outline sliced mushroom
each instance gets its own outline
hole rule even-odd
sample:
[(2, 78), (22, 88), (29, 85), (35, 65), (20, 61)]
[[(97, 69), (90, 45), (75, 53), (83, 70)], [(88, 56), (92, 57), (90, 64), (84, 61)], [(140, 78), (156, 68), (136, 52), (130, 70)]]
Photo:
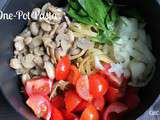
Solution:
[(14, 58), (10, 60), (10, 67), (11, 67), (15, 69), (21, 69), (22, 67), (20, 60), (16, 58)]
[(27, 54), (27, 55), (23, 57), (21, 61), (23, 66), (26, 68), (30, 69), (34, 67), (35, 65), (33, 59), (34, 61), (34, 55), (32, 54)]
[(49, 50), (51, 58), (51, 62), (54, 64), (56, 64), (57, 60), (56, 62), (55, 51), (55, 49), (51, 48)]
[(45, 62), (49, 61), (49, 59), (50, 59), (48, 55), (44, 55), (43, 58), (44, 63)]
[(59, 47), (61, 44), (61, 40), (65, 40), (69, 41), (69, 36), (66, 34), (60, 33), (62, 34), (59, 34), (57, 35), (55, 40), (56, 42), (57, 47)]
[(56, 48), (55, 51), (55, 56), (58, 61), (61, 57), (66, 55), (66, 53), (63, 53), (65, 52), (61, 49), (63, 48)]
[(42, 57), (38, 56), (35, 56), (33, 60), (35, 64), (42, 68), (43, 66), (43, 61)]
[(31, 43), (29, 45), (30, 48), (34, 48), (38, 47), (42, 44), (42, 40), (41, 36), (37, 36), (33, 38)]
[(41, 14), (41, 9), (39, 8), (35, 8), (32, 10), (31, 17), (33, 20), (38, 20), (39, 18), (40, 12)]
[(68, 23), (64, 22), (60, 24), (57, 29), (56, 33), (58, 34), (65, 33), (65, 31), (67, 27), (67, 24)]
[(53, 38), (54, 38), (56, 31), (59, 25), (57, 24), (55, 24), (54, 27), (50, 33), (50, 37)]
[(36, 55), (41, 56), (45, 54), (44, 49), (44, 47), (38, 47), (34, 48), (33, 54), (34, 53)]
[(22, 82), (24, 86), (26, 82), (27, 81), (31, 79), (31, 76), (27, 73), (26, 73), (22, 75)]
[(66, 16), (64, 17), (68, 25), (72, 24), (71, 23), (70, 18), (69, 20), (68, 16)]
[(23, 42), (24, 38), (20, 36), (18, 36), (14, 39), (15, 43), (14, 45), (17, 51), (19, 51), (23, 50), (25, 47), (24, 40)]
[(50, 32), (52, 28), (51, 29), (51, 25), (45, 22), (42, 22), (41, 25), (42, 30), (47, 31), (45, 32)]
[(20, 35), (23, 37), (30, 37), (31, 36), (31, 32), (27, 27)]
[(24, 40), (25, 45), (29, 45), (32, 41), (32, 37), (26, 37)]
[(68, 40), (64, 39), (62, 39), (61, 42), (61, 46), (64, 53), (67, 54), (68, 50), (71, 48), (71, 44)]
[(47, 73), (48, 76), (52, 81), (55, 77), (55, 72), (53, 64), (50, 62), (48, 61), (44, 63), (44, 67)]
[(31, 33), (35, 36), (37, 36), (39, 32), (39, 26), (36, 22), (32, 22), (30, 25), (30, 29)]

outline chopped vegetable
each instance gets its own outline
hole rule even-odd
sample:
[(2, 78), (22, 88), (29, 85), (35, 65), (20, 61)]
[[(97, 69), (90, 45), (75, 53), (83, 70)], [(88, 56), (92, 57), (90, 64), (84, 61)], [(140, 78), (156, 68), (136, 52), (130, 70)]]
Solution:
[(25, 85), (25, 91), (26, 91), (28, 96), (30, 96), (30, 95), (39, 93), (44, 95), (48, 95), (51, 91), (52, 85), (52, 81), (47, 77), (37, 77), (30, 80), (27, 80), (27, 81)]
[(39, 118), (43, 118), (47, 120), (50, 120), (51, 116), (51, 104), (50, 104), (48, 96), (44, 96), (40, 94), (33, 94), (35, 95), (31, 95), (26, 102), (29, 107), (34, 111), (35, 115)]

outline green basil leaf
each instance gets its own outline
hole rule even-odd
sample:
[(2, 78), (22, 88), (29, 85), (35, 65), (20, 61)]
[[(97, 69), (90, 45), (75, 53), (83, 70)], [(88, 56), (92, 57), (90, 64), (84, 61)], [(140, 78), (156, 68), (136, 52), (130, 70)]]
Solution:
[(84, 24), (95, 25), (96, 24), (95, 21), (94, 21), (89, 17), (87, 17), (79, 16), (75, 10), (73, 8), (69, 7), (67, 12), (69, 16), (73, 18), (75, 21), (80, 22)]
[(106, 8), (103, 2), (101, 1), (103, 0), (78, 0), (79, 3), (88, 14), (90, 17), (91, 17), (100, 24), (102, 24), (100, 25), (104, 24), (104, 22), (106, 14)]

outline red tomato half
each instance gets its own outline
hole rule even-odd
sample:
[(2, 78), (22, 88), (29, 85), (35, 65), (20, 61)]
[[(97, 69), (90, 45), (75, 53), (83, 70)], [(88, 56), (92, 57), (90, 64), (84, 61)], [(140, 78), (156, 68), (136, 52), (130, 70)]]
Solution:
[(34, 111), (35, 115), (39, 118), (44, 118), (45, 120), (49, 120), (51, 117), (51, 104), (50, 104), (48, 96), (46, 96), (39, 94), (33, 94), (35, 95), (31, 95), (26, 102), (27, 105)]
[(81, 103), (78, 105), (74, 111), (77, 112), (82, 112), (90, 103), (82, 99)]
[(112, 118), (111, 117), (110, 115), (112, 115), (114, 114), (112, 113), (116, 114), (114, 113), (118, 114), (116, 115), (121, 114), (127, 111), (128, 109), (128, 107), (126, 105), (119, 102), (115, 102), (115, 103), (110, 104), (105, 111), (103, 116), (103, 120), (114, 120), (112, 119), (114, 117), (112, 116)]
[(89, 74), (89, 79), (90, 93), (95, 97), (101, 97), (107, 92), (109, 84), (108, 86), (108, 84), (107, 80), (102, 76), (98, 74), (91, 74), (90, 76)]
[(83, 112), (80, 118), (80, 120), (99, 120), (99, 114), (95, 107), (91, 104), (89, 105), (88, 106)]
[(52, 113), (51, 120), (64, 120), (63, 116), (61, 112), (62, 111), (60, 111), (55, 107), (52, 106)]
[(51, 101), (51, 105), (59, 109), (64, 108), (65, 107), (64, 98), (62, 96), (58, 95), (54, 97)]
[(109, 88), (105, 96), (105, 100), (106, 98), (107, 102), (112, 103), (118, 101), (122, 96), (123, 98), (123, 92), (122, 92), (118, 89), (113, 87), (109, 87)]
[(74, 114), (65, 110), (61, 110), (62, 113), (64, 118), (66, 119), (64, 120), (79, 120), (79, 118)]
[(82, 99), (80, 98), (76, 92), (72, 90), (73, 91), (67, 91), (65, 94), (65, 100), (64, 98), (66, 109), (68, 112), (72, 112), (80, 103)]
[(89, 86), (90, 88), (89, 83), (88, 76), (81, 76), (80, 79), (77, 80), (76, 87), (76, 91), (81, 98), (87, 101), (92, 101), (93, 97), (90, 93), (89, 88), (90, 90)]
[(81, 75), (79, 71), (76, 67), (76, 66), (71, 65), (70, 68), (70, 70), (67, 80), (74, 85), (76, 85), (77, 80), (79, 79)]
[(71, 65), (70, 60), (68, 56), (63, 56), (65, 57), (61, 58), (56, 67), (55, 73), (56, 75), (56, 80), (66, 80), (67, 77), (69, 73), (70, 65), (70, 63)]
[(93, 99), (93, 104), (97, 110), (101, 111), (104, 107), (105, 103), (104, 97), (98, 97)]
[(106, 76), (110, 83), (111, 84), (116, 87), (120, 87), (122, 85), (123, 81), (121, 78), (117, 77), (115, 73), (110, 73), (109, 70), (111, 67), (111, 65), (109, 64), (105, 64), (104, 67), (105, 68), (102, 72), (101, 70), (100, 73), (106, 75)]
[(52, 86), (52, 81), (47, 77), (38, 77), (34, 78), (30, 80), (27, 81), (25, 85), (25, 88), (26, 92), (28, 95), (29, 96), (33, 94), (38, 94), (39, 93), (44, 95), (48, 95), (50, 93)]

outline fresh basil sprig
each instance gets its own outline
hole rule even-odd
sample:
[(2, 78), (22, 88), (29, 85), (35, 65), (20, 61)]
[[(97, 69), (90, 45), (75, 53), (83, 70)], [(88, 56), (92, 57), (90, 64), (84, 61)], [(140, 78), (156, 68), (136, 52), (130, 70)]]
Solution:
[(116, 22), (118, 21), (119, 17), (116, 9), (112, 3), (112, 5), (110, 4), (106, 1), (105, 2), (101, 0), (68, 0), (69, 6), (67, 11), (68, 15), (76, 21), (84, 24), (91, 25), (97, 28), (98, 29), (97, 36), (98, 37), (91, 38), (93, 41), (101, 43), (112, 43), (118, 37), (115, 28)]

